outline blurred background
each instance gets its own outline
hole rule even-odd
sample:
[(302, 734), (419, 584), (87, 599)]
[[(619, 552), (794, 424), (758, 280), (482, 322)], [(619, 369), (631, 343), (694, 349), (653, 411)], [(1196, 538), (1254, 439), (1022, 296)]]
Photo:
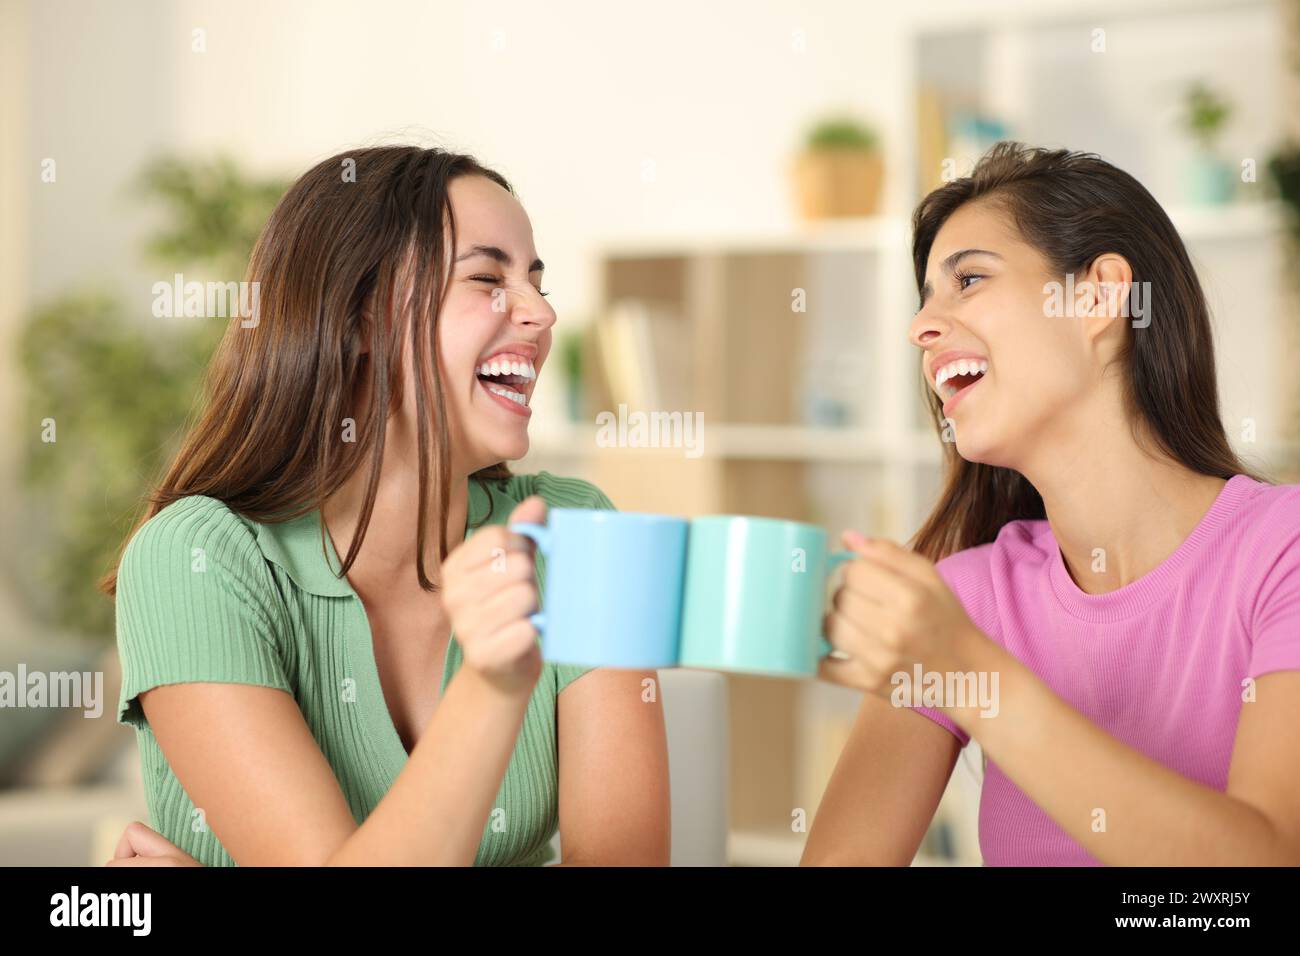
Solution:
[[(1274, 480), (1294, 482), (1300, 461), (1300, 394), (1287, 364), (1299, 345), (1300, 0), (1000, 0), (903, 4), (846, 0), (651, 4), (254, 0), (0, 0), (0, 409), (0, 670), (102, 672), (101, 715), (56, 708), (0, 708), (0, 864), (101, 864), (129, 819), (146, 819), (133, 731), (115, 722), (117, 693), (112, 604), (93, 589), (134, 519), (140, 497), (193, 406), (198, 375), (226, 319), (155, 317), (155, 282), (240, 280), (254, 238), (285, 185), (320, 159), (356, 146), (406, 141), (470, 151), (512, 180), (531, 216), (559, 320), (556, 351), (534, 399), (533, 450), (516, 471), (548, 470), (595, 480), (622, 510), (769, 515), (909, 539), (939, 491), (940, 444), (927, 417), (916, 356), (904, 337), (915, 306), (907, 215), (925, 190), (962, 173), (999, 138), (1095, 151), (1138, 177), (1167, 208), (1191, 249), (1214, 309), (1223, 417), (1238, 451)], [(672, 750), (675, 864), (793, 865), (857, 708), (858, 694), (806, 681), (666, 671), (663, 690)], [(973, 745), (961, 759), (916, 863), (979, 865), (977, 818), (982, 762)], [(704, 414), (703, 454), (671, 448), (605, 447), (595, 415), (620, 409)]]

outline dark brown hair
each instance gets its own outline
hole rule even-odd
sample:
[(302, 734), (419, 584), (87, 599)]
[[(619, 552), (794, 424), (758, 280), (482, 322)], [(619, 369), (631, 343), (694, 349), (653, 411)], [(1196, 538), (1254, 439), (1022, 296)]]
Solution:
[[(206, 370), (202, 408), (122, 547), (142, 524), (172, 502), (189, 495), (209, 495), (254, 521), (285, 521), (318, 507), (368, 459), (368, 476), (360, 523), (341, 569), (345, 575), (360, 551), (373, 509), (384, 449), (385, 423), (404, 393), (400, 354), (408, 333), (412, 347), (418, 432), (419, 500), (416, 528), (417, 576), (423, 590), (437, 590), (425, 573), (424, 552), (431, 497), (440, 520), (439, 557), (448, 554), (447, 521), (450, 493), (450, 443), (437, 351), (437, 313), (446, 293), (445, 253), (455, 247), (455, 225), (448, 200), (448, 184), (458, 176), (483, 175), (513, 194), (507, 180), (467, 155), (413, 146), (382, 146), (343, 153), (320, 162), (297, 180), (280, 200), (255, 244), (245, 278), (259, 291), (257, 321), (247, 328), (238, 314), (231, 321)], [(364, 419), (355, 423), (355, 441), (341, 441), (345, 419), (357, 419), (356, 401), (363, 385), (370, 396)], [(494, 480), (510, 475), (503, 462), (474, 476)], [(116, 566), (98, 584), (106, 594), (116, 593)], [(403, 295), (409, 291), (412, 303), (402, 322)]]
[[(1102, 253), (1123, 255), (1131, 266), (1133, 283), (1149, 283), (1149, 327), (1129, 329), (1122, 355), (1124, 400), (1136, 439), (1153, 441), (1156, 449), (1196, 473), (1224, 478), (1249, 473), (1230, 446), (1219, 413), (1212, 331), (1205, 297), (1183, 242), (1163, 209), (1136, 179), (1091, 153), (1031, 148), (1016, 142), (1000, 142), (981, 158), (969, 176), (952, 181), (927, 194), (913, 215), (913, 260), (918, 293), (923, 286), (930, 249), (941, 227), (958, 208), (975, 201), (991, 202), (1006, 213), (1025, 240), (1041, 252), (1057, 275), (1085, 272)], [(944, 442), (946, 482), (939, 501), (910, 543), (916, 551), (935, 561), (957, 551), (992, 541), (1007, 521), (1045, 518), (1043, 499), (1026, 478), (1015, 470), (963, 460), (952, 442)], [(942, 402), (932, 389), (925, 389), (936, 428), (943, 433)]]

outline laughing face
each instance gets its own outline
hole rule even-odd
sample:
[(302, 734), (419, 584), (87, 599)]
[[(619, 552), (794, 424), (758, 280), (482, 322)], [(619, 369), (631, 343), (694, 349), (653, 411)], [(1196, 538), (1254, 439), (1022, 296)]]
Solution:
[(531, 224), (520, 203), (508, 192), (486, 177), (470, 175), (452, 179), (447, 192), (456, 224), (457, 246), (452, 252), (446, 295), (438, 316), (439, 363), (447, 400), (454, 468), (465, 473), (524, 456), (529, 448), (527, 432), (535, 383), (551, 347), (551, 328), (557, 318), (541, 287), (543, 266), (535, 249)]
[(922, 367), (929, 386), (943, 402), (943, 417), (951, 422), (958, 453), (967, 460), (1022, 470), (1027, 452), (1047, 446), (1055, 429), (1068, 428), (1071, 417), (1081, 413), (1099, 374), (1094, 330), (1085, 319), (1047, 315), (1044, 285), (1059, 279), (1041, 253), (1022, 238), (1003, 210), (988, 202), (972, 202), (961, 207), (946, 220), (936, 236), (928, 255), (922, 305), (909, 330), (909, 339), (922, 350)]

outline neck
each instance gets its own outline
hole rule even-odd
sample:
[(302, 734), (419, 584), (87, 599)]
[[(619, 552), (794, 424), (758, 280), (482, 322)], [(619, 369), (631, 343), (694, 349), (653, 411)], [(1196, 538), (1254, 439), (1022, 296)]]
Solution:
[(1146, 450), (1134, 436), (1131, 423), (1116, 396), (1109, 401), (1101, 397), (1050, 424), (1051, 433), (1035, 437), (1031, 445), (1040, 450), (1016, 467), (1042, 496), (1048, 520), (1066, 566), (1077, 585), (1086, 593), (1102, 593), (1123, 587), (1150, 572), (1172, 554), (1203, 519), (1226, 483), (1225, 479), (1199, 474), (1160, 452)]
[[(361, 594), (366, 586), (388, 588), (418, 585), (416, 538), (413, 519), (418, 510), (419, 482), (414, 449), (386, 443), (377, 490), (363, 545), (347, 576)], [(365, 498), (367, 470), (363, 464), (321, 507), (322, 516), (341, 561), (345, 558), (360, 525)], [(465, 537), (468, 510), (468, 473), (457, 469), (453, 461), (446, 525), (449, 549), (455, 548)], [(425, 530), (424, 566), (426, 578), (437, 583), (440, 579), (439, 537), (441, 530), (439, 503), (432, 499)]]

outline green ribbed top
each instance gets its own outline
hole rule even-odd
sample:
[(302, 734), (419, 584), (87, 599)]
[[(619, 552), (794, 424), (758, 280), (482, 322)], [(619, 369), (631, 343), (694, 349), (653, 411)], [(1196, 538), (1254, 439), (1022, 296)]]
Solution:
[[(283, 523), (259, 523), (239, 516), (214, 497), (190, 496), (170, 504), (140, 527), (127, 546), (118, 571), (116, 633), (123, 678), (117, 720), (136, 729), (151, 827), (205, 865), (235, 866), (174, 776), (136, 698), (154, 686), (197, 681), (263, 685), (291, 692), (338, 781), (354, 817), (360, 825), (392, 785), (408, 757), (386, 706), (364, 606), (346, 578), (336, 575), (342, 564), (327, 534), (323, 542), (319, 509)], [(554, 859), (550, 842), (558, 826), (557, 696), (567, 684), (591, 668), (546, 663), (532, 695), (516, 745), (494, 805), (474, 865), (541, 865)], [(551, 507), (613, 508), (603, 493), (591, 483), (541, 472), (493, 482), (470, 480), (469, 527), (503, 523), (518, 502), (536, 493)], [(447, 648), (443, 688), (462, 663), (462, 652), (453, 635)], [(537, 556), (539, 592), (544, 585), (544, 560)]]

